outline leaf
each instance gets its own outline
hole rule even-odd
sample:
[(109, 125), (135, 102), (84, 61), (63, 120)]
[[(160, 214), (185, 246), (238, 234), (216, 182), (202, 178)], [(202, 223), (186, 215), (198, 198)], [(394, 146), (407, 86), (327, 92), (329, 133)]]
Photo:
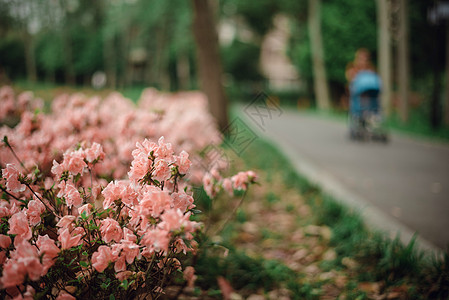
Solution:
[(129, 286), (128, 280), (126, 279), (124, 280), (123, 280), (120, 286), (124, 289), (127, 290)]
[(80, 261), (79, 264), (83, 267), (88, 267), (88, 263), (84, 261)]

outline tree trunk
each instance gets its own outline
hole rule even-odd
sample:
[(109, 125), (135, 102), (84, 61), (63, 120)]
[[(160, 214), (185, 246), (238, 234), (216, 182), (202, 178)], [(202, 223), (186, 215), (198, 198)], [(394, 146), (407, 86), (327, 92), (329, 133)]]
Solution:
[(321, 30), (321, 0), (308, 0), (308, 24), (312, 56), (312, 63), (314, 78), (314, 90), (317, 102), (317, 107), (321, 110), (328, 110), (330, 107), (329, 93), (325, 66), (324, 61), (324, 55)]
[(113, 89), (115, 89), (117, 85), (117, 74), (116, 70), (117, 62), (117, 54), (115, 49), (114, 40), (115, 42), (115, 37), (110, 38), (104, 37), (103, 47), (104, 65), (107, 81), (107, 86)]
[(389, 25), (389, 11), (388, 0), (377, 0), (378, 30), (378, 50), (379, 72), (382, 82), (381, 101), (383, 113), (387, 116), (389, 116), (391, 108), (391, 99), (392, 75), (391, 64), (392, 66), (391, 37)]
[(64, 50), (64, 56), (65, 64), (64, 68), (65, 78), (66, 83), (70, 85), (75, 85), (75, 74), (73, 58), (73, 48), (72, 41), (70, 33), (70, 26), (69, 22), (70, 16), (66, 15), (65, 18), (65, 22), (67, 22), (63, 25), (62, 34), (62, 38)]
[(200, 87), (205, 93), (209, 100), (210, 111), (217, 121), (220, 129), (225, 129), (228, 125), (227, 99), (222, 84), (222, 67), (219, 53), (218, 36), (212, 12), (208, 0), (192, 0), (194, 9), (193, 24), (193, 31), (196, 43), (197, 61), (198, 66)]
[(446, 67), (445, 65), (446, 73), (446, 84), (445, 99), (444, 124), (449, 127), (449, 20), (446, 20), (446, 56)]
[(25, 60), (27, 75), (27, 79), (32, 82), (36, 82), (37, 78), (36, 62), (35, 58), (34, 45), (33, 38), (28, 32), (26, 26), (25, 26), (23, 34), (24, 47), (25, 53)]
[(183, 53), (179, 55), (176, 66), (177, 72), (178, 77), (179, 87), (182, 90), (186, 90), (189, 88), (190, 78), (190, 67), (189, 62), (188, 55), (184, 53)]
[(408, 23), (408, 0), (400, 0), (399, 23), (398, 51), (398, 74), (399, 96), (400, 100), (399, 107), (399, 112), (401, 120), (405, 124), (408, 120), (408, 112), (409, 82), (409, 58)]

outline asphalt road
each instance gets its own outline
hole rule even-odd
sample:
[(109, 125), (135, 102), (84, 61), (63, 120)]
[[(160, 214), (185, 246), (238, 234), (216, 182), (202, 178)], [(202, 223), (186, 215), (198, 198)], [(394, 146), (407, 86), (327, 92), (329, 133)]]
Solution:
[(242, 117), (257, 135), (265, 135), (284, 149), (294, 163), (315, 174), (315, 180), (329, 186), (331, 192), (345, 191), (342, 197), (355, 199), (363, 204), (358, 206), (374, 212), (377, 223), (396, 228), (391, 228), (404, 231), (417, 232), (419, 237), (442, 250), (449, 245), (449, 145), (406, 137), (390, 133), (390, 141), (387, 145), (379, 142), (353, 142), (348, 137), (347, 123), (341, 121), (300, 112), (285, 110), (269, 110), (252, 106), (241, 109)]

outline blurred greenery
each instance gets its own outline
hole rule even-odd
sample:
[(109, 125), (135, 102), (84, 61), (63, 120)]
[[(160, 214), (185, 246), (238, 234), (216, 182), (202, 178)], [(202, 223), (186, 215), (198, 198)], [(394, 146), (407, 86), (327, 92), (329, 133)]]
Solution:
[[(0, 0), (0, 84), (26, 79), (34, 81), (81, 86), (91, 86), (92, 76), (99, 71), (104, 72), (107, 78), (106, 87), (120, 90), (145, 86), (152, 86), (164, 90), (194, 89), (198, 87), (195, 53), (195, 44), (191, 28), (193, 11), (190, 1), (180, 0), (120, 0), (108, 1), (68, 0), (46, 1), (18, 0)], [(223, 0), (212, 5), (221, 37), (225, 35), (224, 24), (233, 25), (232, 33), (228, 33), (228, 42), (221, 43), (221, 54), (226, 75), (224, 83), (231, 100), (251, 100), (258, 92), (263, 91), (280, 99), (282, 105), (298, 106), (302, 108), (314, 107), (313, 75), (308, 25), (308, 0), (269, 0), (253, 1)], [(375, 66), (377, 58), (377, 14), (376, 1), (340, 0), (322, 0), (321, 21), (325, 65), (334, 108), (343, 109), (341, 100), (346, 94), (345, 67), (353, 59), (356, 50), (363, 47), (369, 50)], [(413, 110), (408, 127), (426, 133), (436, 131), (430, 127), (428, 131), (419, 129), (415, 124), (419, 121), (429, 123), (436, 81), (444, 87), (443, 76), (435, 77), (436, 70), (443, 73), (445, 64), (445, 44), (440, 42), (441, 52), (434, 54), (435, 42), (446, 40), (443, 22), (436, 27), (428, 21), (427, 14), (434, 5), (433, 1), (409, 1), (411, 90), (415, 92), (410, 100)], [(290, 32), (285, 51), (300, 76), (300, 84), (292, 88), (273, 90), (261, 68), (261, 50), (264, 39), (274, 26), (274, 21), (279, 13), (287, 17)], [(403, 125), (393, 116), (391, 124)], [(437, 106), (442, 108), (443, 92)], [(397, 40), (393, 39), (393, 51)], [(434, 55), (438, 64), (432, 62)]]

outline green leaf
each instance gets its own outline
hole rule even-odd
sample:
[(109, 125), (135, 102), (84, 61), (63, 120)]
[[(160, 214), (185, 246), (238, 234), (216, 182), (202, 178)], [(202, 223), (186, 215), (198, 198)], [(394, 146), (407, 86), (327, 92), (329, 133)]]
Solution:
[(123, 280), (120, 286), (125, 290), (127, 290), (129, 286), (128, 280), (126, 279), (124, 280)]
[(115, 300), (115, 297), (112, 293), (109, 297), (109, 300)]
[(79, 264), (83, 267), (88, 267), (88, 263), (84, 261), (80, 261)]

